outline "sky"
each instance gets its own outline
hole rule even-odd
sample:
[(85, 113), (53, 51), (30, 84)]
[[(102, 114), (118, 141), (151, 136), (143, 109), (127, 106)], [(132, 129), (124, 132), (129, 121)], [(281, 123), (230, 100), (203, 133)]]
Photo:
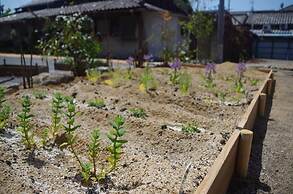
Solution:
[[(293, 0), (230, 0), (231, 2), (231, 10), (235, 11), (246, 10), (251, 10), (252, 6), (252, 1), (254, 1), (254, 10), (266, 10), (279, 9), (282, 2), (286, 6), (293, 4)], [(6, 9), (7, 8), (13, 9), (27, 3), (31, 1), (32, 0), (0, 0), (1, 3), (5, 5)], [(216, 9), (218, 4), (219, 0), (200, 0), (201, 2), (201, 6), (202, 8), (211, 9)], [(225, 0), (226, 4), (226, 7), (228, 7), (228, 0)]]

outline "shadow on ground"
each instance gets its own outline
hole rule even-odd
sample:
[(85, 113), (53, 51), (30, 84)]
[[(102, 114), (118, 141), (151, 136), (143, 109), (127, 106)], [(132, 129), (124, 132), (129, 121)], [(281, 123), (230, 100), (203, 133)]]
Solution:
[(254, 130), (254, 134), (252, 146), (252, 150), (250, 159), (249, 164), (248, 176), (246, 179), (242, 179), (235, 177), (233, 179), (230, 184), (229, 190), (228, 190), (227, 194), (256, 194), (257, 192), (258, 191), (269, 192), (271, 191), (271, 187), (260, 180), (260, 178), (262, 167), (263, 144), (266, 135), (267, 129), (267, 125), (269, 120), (269, 116), (271, 111), (272, 105), (272, 100), (270, 97), (267, 102), (266, 118), (262, 118), (258, 117), (255, 123)]

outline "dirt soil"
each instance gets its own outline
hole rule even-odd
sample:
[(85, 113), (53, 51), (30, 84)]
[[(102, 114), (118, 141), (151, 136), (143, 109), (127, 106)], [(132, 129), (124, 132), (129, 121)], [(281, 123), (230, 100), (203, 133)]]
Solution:
[[(21, 90), (7, 97), (13, 108), (12, 124), (0, 137), (0, 184), (1, 182), (0, 193), (6, 194), (11, 193), (143, 193), (178, 193), (182, 178), (189, 163), (192, 165), (183, 187), (185, 193), (192, 193), (203, 179), (235, 127), (237, 122), (251, 100), (255, 91), (259, 88), (266, 74), (255, 70), (248, 70), (245, 74), (247, 95), (236, 94), (233, 90), (235, 69), (235, 64), (228, 63), (218, 66), (216, 77), (216, 89), (206, 89), (202, 84), (201, 76), (204, 74), (204, 70), (199, 68), (183, 68), (192, 75), (192, 87), (188, 95), (182, 95), (178, 89), (169, 83), (169, 74), (171, 70), (167, 68), (158, 68), (152, 69), (158, 82), (158, 89), (149, 94), (139, 91), (139, 76), (144, 69), (135, 69), (133, 80), (122, 80), (120, 87), (116, 88), (100, 83), (93, 83), (83, 78), (76, 78), (72, 83), (49, 87), (37, 86), (33, 89)], [(20, 109), (20, 100), (23, 95), (31, 95), (34, 128), (35, 134), (40, 134), (42, 130), (50, 125), (51, 106), (52, 94), (58, 91), (66, 95), (75, 96), (79, 113), (76, 121), (81, 124), (81, 128), (77, 130), (78, 138), (77, 150), (83, 161), (87, 161), (86, 152), (86, 146), (89, 140), (89, 135), (93, 128), (99, 127), (102, 135), (101, 145), (102, 151), (100, 162), (105, 162), (105, 149), (109, 144), (106, 135), (110, 128), (109, 122), (118, 114), (125, 116), (127, 133), (125, 137), (129, 142), (123, 147), (124, 153), (117, 169), (108, 176), (106, 182), (102, 184), (94, 184), (90, 191), (82, 185), (78, 165), (73, 156), (68, 150), (61, 150), (56, 146), (49, 149), (39, 149), (32, 152), (27, 151), (21, 143), (20, 138), (15, 129), (17, 125), (16, 116)], [(165, 124), (184, 123), (196, 120), (199, 127), (205, 129), (199, 133), (189, 134), (164, 128)], [(149, 116), (145, 119), (132, 117), (128, 109), (132, 108), (143, 108)], [(106, 107), (99, 109), (87, 106), (87, 101), (96, 98), (105, 99)], [(46, 91), (48, 97), (42, 100), (37, 99), (32, 95), (35, 90)], [(216, 96), (219, 92), (228, 94), (223, 102)], [(254, 86), (251, 85), (250, 79), (257, 79), (261, 80)]]
[(292, 97), (293, 93), (293, 71), (279, 71), (275, 73), (276, 85), (276, 90), (274, 95), (273, 104), (269, 103), (271, 107), (269, 118), (263, 119), (258, 119), (256, 123), (251, 158), (249, 166), (249, 174), (247, 180), (239, 180), (235, 179), (231, 184), (229, 194), (289, 194), (293, 193), (293, 126), (292, 120), (293, 116), (293, 101)]

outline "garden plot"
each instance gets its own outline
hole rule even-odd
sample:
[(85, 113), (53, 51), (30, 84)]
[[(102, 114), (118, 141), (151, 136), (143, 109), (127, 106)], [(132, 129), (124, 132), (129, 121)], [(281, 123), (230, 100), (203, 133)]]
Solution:
[[(38, 149), (33, 152), (26, 150), (21, 142), (21, 138), (15, 129), (17, 125), (17, 114), (22, 109), (20, 104), (22, 95), (29, 95), (32, 103), (31, 112), (34, 116), (32, 120), (36, 141), (39, 142), (42, 130), (51, 124), (51, 103), (53, 94), (58, 91), (64, 95), (75, 97), (77, 111), (76, 122), (82, 126), (76, 131), (78, 137), (76, 147), (77, 152), (83, 161), (87, 161), (87, 147), (91, 131), (98, 127), (101, 133), (100, 154), (97, 165), (99, 169), (105, 162), (108, 154), (106, 148), (109, 144), (107, 133), (111, 127), (109, 124), (117, 114), (124, 117), (126, 133), (124, 137), (128, 142), (123, 145), (123, 153), (116, 170), (107, 175), (106, 179), (98, 184), (93, 182), (89, 185), (90, 191), (116, 193), (178, 193), (187, 167), (191, 162), (191, 167), (183, 184), (184, 192), (189, 193), (195, 190), (206, 174), (235, 128), (237, 123), (257, 90), (267, 74), (254, 70), (247, 70), (244, 75), (243, 81), (245, 92), (235, 92), (235, 64), (226, 63), (217, 66), (214, 76), (214, 87), (206, 87), (204, 79), (205, 69), (185, 67), (180, 70), (190, 73), (192, 80), (192, 84), (188, 92), (183, 94), (179, 88), (169, 83), (169, 74), (173, 71), (168, 68), (153, 68), (152, 70), (157, 86), (156, 90), (145, 92), (141, 89), (139, 80), (144, 69), (133, 69), (132, 79), (126, 79), (121, 77), (109, 80), (108, 76), (102, 77), (96, 84), (84, 78), (76, 78), (72, 83), (55, 86), (39, 86), (29, 90), (21, 90), (7, 97), (13, 109), (12, 124), (0, 135), (1, 173), (1, 193), (81, 193), (89, 190), (85, 185), (81, 184), (82, 180), (78, 165), (71, 152), (66, 149), (61, 150), (56, 145)], [(89, 103), (96, 99), (97, 103)], [(65, 123), (64, 117), (61, 123)], [(64, 131), (60, 130), (60, 135)]]

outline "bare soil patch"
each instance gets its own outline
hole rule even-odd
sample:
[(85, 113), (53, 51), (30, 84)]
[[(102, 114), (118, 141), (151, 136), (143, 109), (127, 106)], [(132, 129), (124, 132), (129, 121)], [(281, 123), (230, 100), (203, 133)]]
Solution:
[[(182, 95), (178, 89), (169, 83), (170, 68), (153, 68), (154, 75), (158, 82), (158, 89), (149, 94), (139, 91), (139, 76), (144, 69), (135, 69), (133, 80), (124, 80), (117, 89), (101, 83), (93, 83), (83, 78), (77, 78), (71, 83), (47, 87), (39, 86), (29, 90), (22, 90), (8, 96), (8, 100), (13, 106), (12, 125), (0, 137), (0, 158), (1, 184), (0, 193), (83, 193), (89, 190), (81, 184), (78, 166), (70, 152), (54, 147), (49, 150), (38, 149), (33, 154), (25, 150), (15, 129), (17, 125), (16, 118), (17, 113), (20, 109), (20, 97), (28, 94), (32, 99), (32, 112), (35, 116), (33, 120), (34, 124), (34, 131), (38, 134), (50, 124), (50, 109), (53, 92), (61, 92), (66, 95), (75, 96), (77, 101), (79, 113), (77, 121), (82, 127), (77, 131), (78, 137), (78, 152), (86, 161), (86, 145), (89, 139), (89, 135), (93, 128), (99, 127), (102, 135), (101, 147), (105, 149), (108, 144), (106, 135), (110, 127), (109, 123), (118, 113), (126, 118), (126, 127), (127, 131), (126, 138), (128, 142), (124, 147), (124, 153), (116, 171), (110, 174), (105, 183), (94, 185), (91, 191), (110, 193), (178, 193), (182, 178), (187, 165), (191, 162), (192, 166), (184, 184), (184, 192), (189, 193), (194, 191), (205, 176), (210, 167), (235, 128), (237, 122), (252, 99), (253, 95), (265, 78), (266, 74), (255, 70), (248, 70), (245, 74), (245, 86), (247, 93), (243, 95), (236, 94), (233, 88), (235, 76), (235, 64), (227, 63), (218, 66), (215, 81), (217, 85), (215, 89), (208, 89), (203, 86), (201, 77), (204, 73), (204, 69), (187, 67), (183, 68), (192, 75), (192, 86), (188, 95)], [(179, 131), (174, 131), (164, 127), (165, 125), (190, 122), (196, 121), (199, 127), (205, 129), (199, 133), (190, 134)], [(100, 109), (88, 107), (87, 102), (96, 98), (104, 99), (106, 106)], [(144, 119), (132, 117), (130, 112), (130, 108), (143, 108), (148, 116)], [(46, 91), (48, 97), (42, 100), (33, 98), (33, 90)], [(219, 92), (227, 93), (224, 102), (217, 96)], [(260, 81), (255, 85), (251, 84), (252, 78)], [(104, 149), (101, 154), (103, 157), (106, 153)]]

